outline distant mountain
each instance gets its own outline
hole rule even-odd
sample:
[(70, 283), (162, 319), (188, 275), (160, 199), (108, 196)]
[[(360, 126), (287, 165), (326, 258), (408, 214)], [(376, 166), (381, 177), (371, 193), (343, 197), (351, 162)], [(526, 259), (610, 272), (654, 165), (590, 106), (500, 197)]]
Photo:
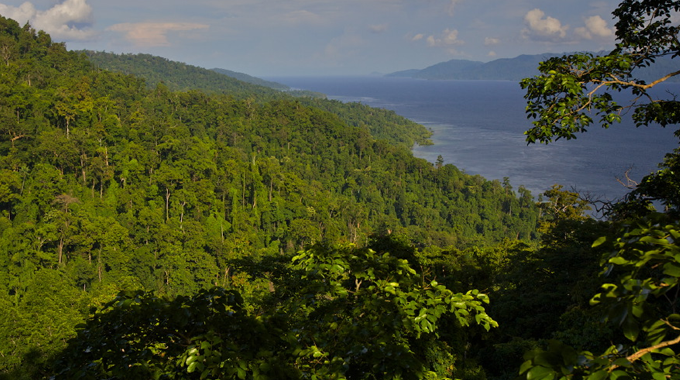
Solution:
[(416, 69), (401, 71), (386, 75), (392, 77), (407, 77), (420, 79), (437, 80), (513, 80), (517, 81), (529, 76), (538, 74), (537, 68), (539, 63), (555, 55), (547, 54), (541, 55), (522, 55), (518, 57), (510, 59), (500, 59), (485, 63), (478, 61), (463, 60), (455, 59), (433, 65), (421, 70)]
[(466, 75), (465, 73), (480, 67), (484, 63), (475, 61), (454, 59), (450, 61), (436, 64), (428, 67), (422, 70), (410, 70), (402, 71), (400, 76), (409, 76), (414, 78), (425, 79), (443, 80), (454, 79), (463, 79)]
[(241, 81), (253, 84), (271, 88), (279, 90), (290, 90), (290, 87), (280, 83), (265, 80), (242, 73), (224, 69), (218, 68), (213, 68), (212, 71), (237, 79)]
[[(547, 53), (538, 55), (523, 55), (513, 58), (499, 59), (485, 63), (477, 61), (461, 60), (456, 59), (436, 64), (423, 69), (414, 69), (395, 72), (385, 76), (390, 77), (404, 77), (433, 80), (503, 80), (516, 81), (539, 74), (538, 69), (539, 63), (553, 57), (557, 57), (564, 54)], [(667, 57), (658, 58), (654, 64), (644, 69), (639, 69), (634, 73), (638, 79), (642, 79), (648, 82), (659, 78), (671, 72), (680, 70), (680, 59), (673, 60)], [(668, 80), (672, 82), (680, 82), (680, 78), (675, 77)]]
[(387, 74), (384, 76), (391, 77), (414, 77), (422, 70), (416, 69), (408, 69), (410, 70), (405, 70)]

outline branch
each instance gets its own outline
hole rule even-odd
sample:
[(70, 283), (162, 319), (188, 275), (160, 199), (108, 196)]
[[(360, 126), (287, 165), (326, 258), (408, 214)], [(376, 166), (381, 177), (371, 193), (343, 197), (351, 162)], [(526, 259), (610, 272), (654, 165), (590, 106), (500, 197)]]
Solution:
[(646, 354), (652, 351), (670, 346), (675, 344), (680, 343), (680, 335), (673, 340), (660, 343), (654, 346), (649, 347), (641, 350), (625, 358), (631, 363), (637, 360)]
[(604, 200), (597, 196), (587, 191), (579, 191), (579, 199), (586, 202), (593, 207), (596, 214), (602, 216), (606, 215), (612, 211), (617, 200), (612, 201), (604, 199)]
[(623, 182), (619, 177), (615, 177), (617, 181), (618, 182), (622, 185), (628, 189), (632, 189), (636, 188), (639, 184), (638, 182), (630, 178), (629, 173), (633, 168), (631, 165), (624, 173), (624, 178), (625, 176), (626, 183)]
[[(670, 341), (663, 342), (653, 346), (640, 350), (633, 354), (626, 357), (627, 360), (631, 363), (638, 360), (643, 356), (655, 350), (671, 346), (680, 343), (680, 335), (674, 339)], [(613, 365), (607, 370), (611, 373), (615, 369), (620, 367), (620, 365)]]
[[(598, 90), (601, 86), (606, 85), (617, 84), (640, 88), (645, 90), (653, 87), (675, 76), (680, 75), (680, 70), (673, 72), (668, 74), (663, 77), (658, 79), (651, 83), (647, 84), (641, 84), (634, 81), (624, 81), (619, 79), (612, 75), (613, 80), (593, 80), (592, 83), (599, 83)], [(589, 93), (590, 96), (594, 91)]]
[(11, 137), (11, 142), (13, 142), (24, 137), (26, 137), (26, 135), (24, 134), (20, 134), (22, 135), (17, 135), (12, 138)]
[(670, 73), (663, 77), (647, 85), (641, 86), (641, 87), (645, 89), (650, 88), (669, 79), (674, 76), (680, 75), (680, 70)]

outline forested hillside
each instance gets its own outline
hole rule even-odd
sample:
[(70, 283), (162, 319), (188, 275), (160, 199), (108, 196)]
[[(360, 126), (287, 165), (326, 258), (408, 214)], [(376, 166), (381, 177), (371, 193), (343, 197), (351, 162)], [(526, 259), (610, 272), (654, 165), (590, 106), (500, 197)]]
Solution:
[(306, 91), (276, 91), (269, 87), (279, 87), (253, 77), (249, 83), (242, 82), (227, 74), (231, 71), (217, 69), (209, 70), (145, 54), (120, 54), (86, 51), (86, 55), (95, 63), (96, 67), (143, 78), (151, 90), (161, 83), (173, 91), (199, 90), (211, 94), (221, 94), (240, 99), (247, 99), (251, 102), (261, 103), (274, 100), (290, 100), (293, 95), (303, 104), (326, 110), (339, 116), (346, 123), (366, 130), (376, 138), (409, 148), (415, 143), (423, 145), (430, 144), (429, 138), (431, 134), (423, 126), (404, 118), (389, 110), (372, 108), (358, 103), (346, 104), (336, 101), (325, 100), (325, 95)]
[[(473, 246), (485, 247), (509, 239), (535, 239), (538, 211), (527, 189), (468, 175), (452, 165), (437, 166), (413, 157), (399, 131), (381, 130), (397, 123), (409, 127), (391, 112), (375, 110), (377, 128), (365, 107), (279, 95), (274, 99), (244, 92), (236, 96), (195, 91), (173, 91), (162, 83), (149, 90), (142, 79), (97, 68), (82, 53), (70, 52), (46, 34), (1, 17), (0, 22), (1, 79), (0, 84), (0, 304), (3, 311), (0, 323), (0, 372), (37, 376), (32, 370), (42, 371), (49, 356), (64, 348), (76, 325), (91, 315), (88, 309), (108, 302), (120, 291), (144, 290), (158, 296), (190, 296), (216, 285), (242, 291), (250, 311), (256, 310), (257, 292), (276, 289), (273, 284), (296, 251), (317, 243), (327, 247), (350, 244), (362, 250), (379, 235), (402, 235), (406, 248), (445, 247), (451, 252)], [(434, 329), (422, 324), (410, 339)], [(442, 300), (451, 303), (456, 298), (442, 288)], [(473, 307), (473, 296), (455, 307)], [(404, 263), (388, 261), (398, 269)]]
[[(524, 187), (468, 175), (456, 167), (414, 158), (409, 149), (415, 141), (426, 144), (427, 132), (389, 111), (284, 93), (233, 81), (235, 88), (192, 89), (190, 75), (178, 82), (180, 64), (153, 58), (142, 69), (149, 77), (168, 78), (151, 86), (143, 78), (105, 69), (40, 32), (0, 16), (0, 379), (424, 379), (509, 380), (521, 375), (529, 380), (584, 379), (677, 379), (680, 372), (678, 300), (680, 296), (679, 150), (668, 154), (658, 172), (650, 174), (620, 203), (602, 202), (608, 221), (589, 218), (590, 202), (556, 184), (536, 200)], [(650, 85), (632, 79), (634, 70), (651, 65), (656, 57), (678, 56), (677, 28), (665, 28), (673, 14), (654, 0), (624, 2), (616, 12), (621, 48), (601, 57), (587, 54), (552, 58), (539, 66), (540, 75), (522, 81), (535, 127), (526, 132), (528, 142), (570, 139), (595, 121), (585, 111), (590, 104), (607, 127), (623, 109), (606, 93), (586, 94), (591, 85), (604, 83), (605, 91), (629, 90), (645, 96)], [(678, 124), (677, 99), (657, 100), (640, 95), (633, 111), (637, 123)], [(652, 24), (632, 22), (652, 13), (662, 20)], [(207, 74), (195, 67), (196, 83)], [(163, 83), (185, 83), (174, 89)]]

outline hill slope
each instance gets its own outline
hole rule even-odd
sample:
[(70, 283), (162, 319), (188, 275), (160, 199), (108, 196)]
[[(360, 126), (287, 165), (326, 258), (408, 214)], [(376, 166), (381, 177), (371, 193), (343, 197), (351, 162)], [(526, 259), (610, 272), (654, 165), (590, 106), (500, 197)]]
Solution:
[[(340, 102), (326, 100), (322, 94), (305, 91), (280, 91), (261, 85), (245, 82), (222, 73), (234, 73), (227, 70), (209, 70), (146, 54), (119, 54), (87, 51), (86, 54), (94, 64), (103, 69), (126, 74), (131, 74), (144, 79), (150, 89), (162, 84), (170, 90), (182, 91), (197, 90), (213, 94), (223, 94), (239, 99), (252, 99), (258, 102), (281, 99), (296, 99), (303, 104), (318, 107), (335, 114), (351, 126), (363, 128), (376, 138), (385, 140), (394, 145), (410, 148), (416, 143), (423, 145), (430, 144), (431, 133), (425, 127), (400, 116), (390, 110), (378, 109), (359, 104), (345, 104)], [(253, 77), (245, 76), (252, 81), (261, 84), (273, 84)]]

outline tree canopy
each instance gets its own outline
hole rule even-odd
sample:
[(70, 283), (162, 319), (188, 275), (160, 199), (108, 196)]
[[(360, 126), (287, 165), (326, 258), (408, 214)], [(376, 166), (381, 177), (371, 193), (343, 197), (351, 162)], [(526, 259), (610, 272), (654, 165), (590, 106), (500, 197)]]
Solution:
[[(477, 363), (464, 361), (465, 350), (478, 335), (477, 322), (491, 326), (491, 318), (484, 317), (485, 291), (473, 291), (473, 284), (446, 280), (448, 269), (435, 278), (429, 264), (420, 265), (416, 258), (425, 247), (451, 254), (474, 247), (490, 247), (508, 240), (536, 241), (537, 208), (528, 189), (470, 175), (452, 165), (435, 165), (410, 154), (414, 139), (427, 139), (427, 130), (391, 112), (321, 99), (298, 98), (266, 88), (249, 93), (245, 83), (239, 91), (226, 89), (208, 93), (187, 88), (174, 91), (161, 82), (149, 88), (142, 78), (97, 68), (82, 53), (70, 51), (44, 33), (0, 17), (0, 176), (0, 378), (46, 378), (68, 368), (79, 371), (77, 365), (54, 366), (55, 360), (91, 359), (83, 376), (115, 376), (137, 362), (140, 376), (183, 369), (196, 351), (187, 352), (187, 337), (197, 341), (213, 333), (219, 340), (219, 376), (266, 373), (260, 365), (270, 359), (255, 342), (282, 348), (282, 366), (298, 374), (374, 372), (383, 377), (399, 366), (405, 378), (432, 372), (441, 378), (482, 369)], [(245, 333), (203, 328), (218, 320), (272, 335), (250, 343)], [(376, 235), (401, 237), (407, 249), (367, 250)], [(302, 259), (302, 251), (320, 260), (324, 252), (348, 271), (315, 277), (326, 263)], [(246, 366), (224, 367), (231, 351), (249, 351)], [(102, 339), (92, 354), (69, 359), (68, 347), (95, 347), (92, 339)], [(171, 363), (161, 359), (141, 369), (146, 354), (173, 358)], [(348, 287), (347, 295), (322, 287), (334, 276), (333, 284)], [(377, 311), (395, 311), (389, 325), (381, 324)], [(164, 313), (183, 313), (195, 313), (161, 322)], [(371, 353), (350, 344), (359, 335)], [(126, 351), (109, 352), (109, 338)], [(276, 311), (289, 306), (291, 320)], [(361, 262), (385, 266), (383, 273)], [(298, 282), (301, 275), (309, 276), (309, 285)], [(292, 302), (305, 300), (293, 314)], [(351, 282), (358, 278), (364, 284), (358, 289)], [(402, 270), (399, 279), (387, 272)]]
[[(0, 239), (0, 379), (78, 378), (389, 379), (425, 379), (508, 380), (521, 372), (531, 380), (565, 378), (678, 379), (678, 230), (677, 152), (668, 156), (661, 171), (649, 176), (605, 221), (586, 216), (588, 206), (578, 195), (555, 184), (537, 204), (525, 187), (469, 175), (452, 165), (415, 159), (408, 147), (427, 136), (421, 128), (388, 111), (316, 98), (297, 97), (228, 80), (236, 87), (197, 91), (174, 62), (150, 58), (142, 71), (180, 86), (176, 88), (94, 66), (82, 53), (68, 51), (44, 33), (0, 17)], [(542, 117), (528, 136), (544, 143), (585, 131), (588, 104), (598, 104), (617, 115), (625, 110), (602, 94), (605, 89), (640, 91), (642, 80), (614, 83), (618, 76), (590, 96), (593, 75), (570, 71), (572, 62), (606, 62), (589, 54), (553, 60), (541, 76), (525, 80), (531, 113)], [(644, 4), (669, 5), (665, 2), (622, 2), (623, 15), (671, 21), (673, 13), (645, 12)], [(642, 53), (619, 45), (609, 58), (610, 70), (618, 57), (639, 57)], [(130, 69), (146, 56), (122, 57)], [(641, 98), (631, 107), (637, 111), (655, 102)], [(663, 214), (652, 211), (655, 200), (667, 206)], [(198, 68), (190, 69), (199, 78), (213, 78)]]
[[(575, 345), (565, 344), (563, 340), (551, 340), (545, 349), (538, 348), (526, 354), (520, 372), (530, 380), (584, 378), (593, 380), (614, 379), (677, 379), (680, 375), (680, 315), (677, 310), (680, 273), (678, 202), (678, 158), (677, 151), (666, 156), (660, 170), (645, 177), (629, 195), (613, 207), (609, 214), (619, 231), (613, 235), (599, 237), (592, 245), (593, 249), (609, 251), (602, 256), (604, 283), (590, 301), (599, 315), (618, 330), (618, 336), (612, 339), (608, 348), (591, 344)], [(636, 78), (635, 70), (653, 65), (656, 59), (667, 56), (673, 58), (680, 56), (679, 26), (676, 17), (680, 8), (680, 1), (652, 0), (623, 0), (613, 14), (616, 19), (617, 47), (607, 55), (573, 54), (550, 59), (540, 65), (541, 75), (523, 80), (521, 84), (526, 91), (528, 117), (535, 119), (533, 128), (526, 132), (527, 141), (547, 143), (563, 138), (571, 139), (595, 122), (606, 128), (620, 120), (623, 113), (631, 110), (633, 119), (638, 126), (656, 123), (664, 127), (679, 123), (680, 105), (673, 94), (663, 96), (651, 90), (670, 78), (680, 75), (680, 71), (668, 72), (649, 82)], [(621, 104), (615, 100), (614, 93), (629, 91), (633, 97), (629, 104)], [(654, 201), (665, 207), (661, 212), (656, 211)]]

